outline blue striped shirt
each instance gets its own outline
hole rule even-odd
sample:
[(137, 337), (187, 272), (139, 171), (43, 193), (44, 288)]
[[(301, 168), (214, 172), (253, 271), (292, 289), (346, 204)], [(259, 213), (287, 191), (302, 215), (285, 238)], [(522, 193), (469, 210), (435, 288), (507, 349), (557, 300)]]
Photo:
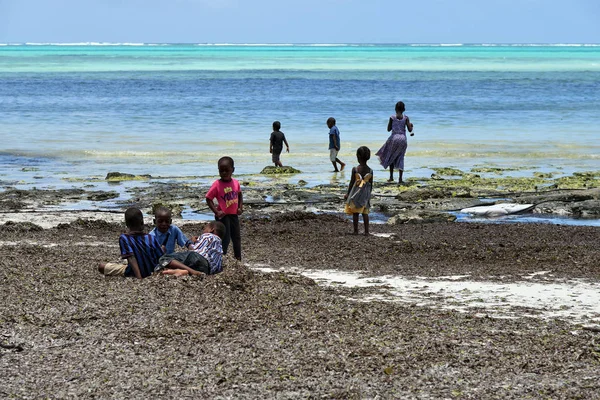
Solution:
[(206, 259), (209, 263), (211, 275), (222, 272), (222, 242), (218, 235), (210, 233), (203, 233), (193, 245), (193, 250)]
[[(150, 276), (158, 263), (158, 259), (163, 255), (163, 251), (155, 236), (144, 233), (128, 233), (120, 235), (119, 242), (121, 253), (121, 257), (124, 259), (134, 256), (138, 264), (142, 278)], [(131, 277), (135, 276), (131, 264), (128, 265), (125, 271), (125, 276)]]

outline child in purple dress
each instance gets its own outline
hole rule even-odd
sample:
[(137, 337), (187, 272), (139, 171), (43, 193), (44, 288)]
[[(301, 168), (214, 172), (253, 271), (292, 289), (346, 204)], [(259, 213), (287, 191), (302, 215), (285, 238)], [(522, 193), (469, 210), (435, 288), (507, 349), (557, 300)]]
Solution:
[(376, 154), (379, 158), (382, 166), (390, 169), (390, 177), (388, 182), (394, 182), (393, 174), (394, 167), (398, 169), (399, 173), (399, 177), (398, 184), (403, 183), (404, 159), (407, 147), (406, 128), (411, 132), (413, 131), (413, 125), (407, 116), (403, 114), (405, 110), (405, 104), (399, 100), (395, 107), (396, 115), (391, 116), (388, 123), (387, 131), (392, 132), (384, 145), (379, 150)]

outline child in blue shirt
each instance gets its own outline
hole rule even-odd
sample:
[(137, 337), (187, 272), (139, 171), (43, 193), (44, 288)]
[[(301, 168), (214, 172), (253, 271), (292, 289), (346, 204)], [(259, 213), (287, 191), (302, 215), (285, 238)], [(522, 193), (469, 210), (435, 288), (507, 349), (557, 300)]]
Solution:
[(158, 207), (155, 211), (154, 223), (156, 226), (149, 234), (155, 237), (161, 246), (164, 246), (165, 253), (168, 254), (175, 252), (175, 244), (177, 244), (181, 247), (188, 249), (192, 243), (178, 227), (172, 224), (172, 211), (165, 207)]

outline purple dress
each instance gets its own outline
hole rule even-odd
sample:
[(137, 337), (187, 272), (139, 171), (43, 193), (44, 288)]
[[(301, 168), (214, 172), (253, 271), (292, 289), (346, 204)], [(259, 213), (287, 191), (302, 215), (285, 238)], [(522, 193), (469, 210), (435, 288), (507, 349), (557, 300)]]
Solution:
[(377, 151), (376, 155), (379, 157), (381, 165), (385, 168), (391, 166), (402, 171), (404, 170), (404, 157), (407, 149), (406, 126), (407, 116), (405, 115), (399, 120), (396, 115), (391, 115), (392, 125), (392, 129), (391, 134), (383, 146)]

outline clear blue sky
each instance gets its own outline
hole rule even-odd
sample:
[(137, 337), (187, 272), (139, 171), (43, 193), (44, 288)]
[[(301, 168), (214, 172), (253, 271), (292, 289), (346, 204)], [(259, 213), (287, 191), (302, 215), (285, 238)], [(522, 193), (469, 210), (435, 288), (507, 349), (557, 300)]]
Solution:
[(0, 43), (13, 42), (134, 42), (207, 43), (600, 43), (600, 0), (416, 0), (412, 1), (368, 0), (0, 0)]

